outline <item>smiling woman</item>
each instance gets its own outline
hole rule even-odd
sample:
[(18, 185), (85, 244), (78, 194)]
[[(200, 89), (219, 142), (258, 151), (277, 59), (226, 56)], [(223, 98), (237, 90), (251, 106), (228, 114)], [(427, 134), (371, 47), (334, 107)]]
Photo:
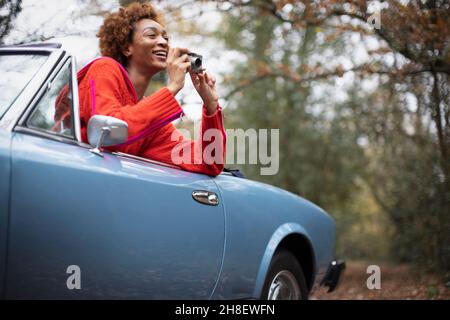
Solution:
[[(135, 3), (107, 16), (97, 35), (100, 40), (100, 49), (103, 57), (96, 59), (78, 72), (82, 140), (87, 142), (87, 124), (90, 118), (96, 114), (111, 116), (127, 122), (130, 137), (126, 143), (109, 148), (115, 151), (119, 151), (167, 163), (174, 164), (171, 153), (175, 147), (191, 156), (180, 154), (180, 158), (191, 159), (198, 149), (203, 150), (211, 144), (214, 146), (213, 159), (191, 162), (176, 163), (181, 169), (216, 176), (222, 171), (225, 157), (225, 131), (223, 125), (222, 112), (219, 106), (214, 77), (205, 71), (198, 73), (190, 72), (189, 50), (185, 48), (171, 48), (168, 36), (160, 17), (151, 5)], [(195, 88), (204, 102), (201, 135), (196, 141), (184, 138), (170, 122), (184, 115), (175, 97), (184, 86), (185, 78), (188, 71)], [(144, 94), (153, 76), (164, 70), (168, 73), (168, 85), (146, 98)], [(219, 133), (212, 142), (201, 138), (208, 129), (213, 129)]]

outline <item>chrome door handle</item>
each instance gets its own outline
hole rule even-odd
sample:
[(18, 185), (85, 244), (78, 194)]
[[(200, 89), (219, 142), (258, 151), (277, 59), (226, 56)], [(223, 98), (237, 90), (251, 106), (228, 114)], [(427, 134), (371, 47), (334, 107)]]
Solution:
[(204, 190), (196, 190), (192, 192), (192, 195), (193, 199), (203, 204), (209, 205), (216, 206), (219, 204), (219, 199), (216, 193)]

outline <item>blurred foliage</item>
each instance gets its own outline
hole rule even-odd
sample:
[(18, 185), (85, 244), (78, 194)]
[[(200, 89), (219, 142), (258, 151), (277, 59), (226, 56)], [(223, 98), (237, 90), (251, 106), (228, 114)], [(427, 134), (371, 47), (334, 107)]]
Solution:
[[(227, 127), (246, 128), (280, 128), (280, 165), (278, 174), (271, 176), (260, 176), (260, 165), (246, 165), (240, 166), (249, 177), (279, 186), (305, 197), (324, 208), (336, 218), (338, 231), (338, 255), (356, 258), (380, 258), (385, 257), (388, 249), (387, 238), (379, 238), (386, 231), (380, 225), (380, 221), (386, 225), (386, 216), (381, 214), (377, 205), (361, 178), (367, 163), (365, 158), (364, 151), (357, 143), (358, 133), (354, 124), (353, 114), (343, 105), (335, 104), (326, 93), (319, 97), (311, 95), (314, 82), (293, 83), (290, 79), (280, 77), (270, 77), (265, 74), (264, 66), (287, 64), (292, 68), (296, 65), (296, 71), (302, 78), (305, 73), (304, 66), (312, 57), (330, 49), (339, 54), (343, 49), (341, 41), (331, 41), (325, 45), (318, 45), (316, 28), (312, 27), (292, 32), (275, 19), (250, 8), (242, 8), (237, 16), (230, 14), (219, 29), (217, 36), (225, 41), (228, 47), (243, 52), (248, 60), (237, 67), (229, 81), (229, 85), (234, 87), (236, 82), (242, 82), (246, 88), (229, 97), (231, 108), (236, 105), (235, 109), (227, 112)], [(333, 80), (320, 80), (325, 85), (333, 85)], [(283, 41), (275, 41), (274, 33), (281, 35)], [(281, 60), (275, 63), (274, 56)], [(314, 108), (317, 104), (325, 108)]]
[(144, 0), (119, 0), (119, 2), (120, 6), (124, 7), (128, 6), (133, 3), (147, 3), (150, 1)]
[[(229, 90), (229, 106), (227, 127), (256, 128), (280, 128), (280, 172), (274, 176), (259, 176), (259, 166), (244, 165), (243, 170), (252, 178), (275, 184), (305, 197), (323, 207), (336, 218), (338, 230), (338, 253), (350, 258), (387, 259), (411, 262), (421, 268), (445, 273), (450, 270), (450, 175), (450, 170), (449, 76), (450, 72), (448, 3), (439, 1), (410, 1), (405, 5), (397, 1), (389, 2), (389, 7), (382, 11), (382, 28), (373, 30), (367, 27), (369, 1), (261, 1), (222, 1), (218, 8), (226, 12), (226, 18), (216, 34), (229, 48), (243, 54), (245, 58), (225, 80)], [(346, 69), (336, 62), (338, 57), (348, 55), (349, 34), (358, 34), (362, 37), (379, 37), (380, 48), (369, 52), (369, 62)], [(345, 101), (337, 101), (336, 79), (350, 72), (355, 79), (345, 91)], [(377, 87), (370, 91), (362, 85), (365, 79), (373, 80)], [(329, 59), (331, 50), (333, 58), (324, 64), (319, 57)], [(339, 20), (345, 15), (353, 19)], [(314, 89), (321, 91), (314, 95)]]
[[(371, 144), (366, 153), (369, 160), (365, 179), (378, 203), (389, 216), (396, 229), (391, 246), (393, 257), (400, 261), (412, 262), (427, 269), (437, 269), (445, 272), (449, 268), (450, 220), (448, 188), (443, 171), (435, 129), (432, 125), (430, 107), (426, 105), (431, 101), (429, 93), (433, 91), (433, 79), (425, 74), (399, 82), (393, 80), (378, 88), (376, 92), (369, 97), (361, 95), (354, 100), (361, 102), (351, 106), (358, 118), (357, 123), (362, 134), (368, 137)], [(406, 97), (417, 99), (417, 110), (410, 110), (407, 106)], [(446, 89), (441, 91), (443, 93), (447, 90), (447, 97), (441, 97), (448, 100), (448, 79), (441, 83)]]
[[(319, 204), (336, 218), (338, 231), (338, 254), (346, 258), (389, 259), (413, 263), (418, 267), (450, 274), (450, 34), (449, 1), (441, 0), (378, 1), (364, 0), (255, 0), (181, 1), (166, 2), (157, 0), (158, 4), (165, 2), (164, 14), (169, 15), (170, 29), (180, 30), (179, 35), (212, 36), (194, 19), (185, 19), (186, 8), (192, 4), (211, 4), (224, 13), (224, 19), (214, 35), (240, 58), (233, 71), (222, 76), (228, 94), (222, 97), (227, 102), (226, 123), (227, 128), (280, 128), (280, 169), (277, 175), (261, 177), (259, 165), (241, 165), (248, 177), (280, 186)], [(9, 31), (12, 20), (20, 10), (20, 1), (0, 1), (0, 12), (10, 12), (0, 18), (0, 39)], [(356, 61), (353, 45), (355, 36), (366, 46), (365, 61)], [(166, 82), (165, 74), (153, 79), (147, 94), (154, 91)], [(89, 2), (88, 10), (100, 15), (106, 14), (98, 0)], [(379, 9), (380, 29), (372, 29), (368, 22)], [(341, 57), (352, 60), (351, 64), (343, 63)], [(192, 15), (204, 13), (196, 7)], [(121, 6), (133, 2), (119, 0)], [(375, 41), (377, 46), (368, 46)]]

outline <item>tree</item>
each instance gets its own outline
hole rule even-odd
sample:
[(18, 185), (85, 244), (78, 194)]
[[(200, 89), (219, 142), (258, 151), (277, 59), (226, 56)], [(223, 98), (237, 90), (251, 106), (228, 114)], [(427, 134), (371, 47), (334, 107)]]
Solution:
[[(276, 120), (279, 113), (266, 110), (267, 94), (276, 89), (276, 102), (281, 114), (289, 115), (279, 124), (289, 132), (289, 137), (297, 136), (305, 142), (308, 137), (321, 137), (307, 147), (313, 155), (296, 153), (289, 163), (290, 174), (277, 183), (318, 202), (328, 208), (339, 208), (339, 199), (350, 206), (353, 197), (346, 198), (346, 189), (340, 180), (328, 178), (342, 176), (353, 183), (351, 162), (377, 203), (390, 218), (396, 231), (391, 248), (399, 260), (415, 262), (420, 266), (442, 271), (450, 270), (450, 211), (450, 123), (449, 119), (450, 27), (448, 14), (450, 7), (449, 1), (373, 1), (357, 0), (353, 1), (331, 0), (299, 1), (239, 0), (219, 2), (218, 8), (230, 15), (238, 11), (245, 22), (235, 34), (247, 33), (259, 16), (265, 25), (270, 18), (277, 20), (291, 34), (306, 34), (312, 30), (326, 40), (325, 45), (336, 39), (348, 44), (351, 35), (358, 35), (363, 39), (378, 39), (378, 48), (367, 50), (368, 58), (365, 63), (343, 67), (335, 57), (322, 64), (311, 54), (302, 56), (302, 51), (292, 53), (288, 59), (280, 62), (270, 55), (271, 51), (263, 52), (260, 58), (248, 60), (246, 73), (238, 68), (238, 76), (229, 79), (230, 88), (228, 97), (235, 100), (234, 104), (245, 106), (249, 115), (246, 119), (250, 121), (251, 117), (264, 117), (248, 107), (249, 103), (256, 102)], [(328, 105), (333, 116), (331, 120), (315, 115), (312, 119), (300, 118), (301, 111), (315, 102), (308, 97), (310, 88), (348, 74), (355, 75), (345, 103)], [(323, 188), (329, 185), (324, 197), (317, 196), (321, 192), (308, 192), (308, 186), (314, 186), (314, 176), (324, 179)], [(370, 93), (359, 84), (366, 79), (375, 79), (378, 88)], [(345, 143), (346, 139), (364, 141), (363, 154), (353, 145)], [(311, 41), (309, 50), (320, 56), (321, 42)], [(351, 147), (341, 165), (339, 150), (345, 150), (346, 145)], [(373, 17), (381, 19), (379, 28), (373, 29), (371, 23)], [(283, 105), (299, 106), (292, 115)], [(257, 14), (247, 20), (247, 14), (253, 9)], [(332, 162), (321, 168), (331, 153)], [(359, 170), (360, 161), (366, 162), (364, 170)], [(253, 89), (261, 91), (249, 99)], [(315, 124), (303, 131), (309, 121)], [(295, 152), (284, 151), (287, 158)], [(284, 47), (279, 50), (286, 53), (288, 49)], [(310, 174), (305, 173), (305, 168), (309, 168)], [(324, 171), (336, 173), (324, 175)], [(327, 202), (335, 196), (336, 201)], [(289, 148), (296, 147), (289, 142)], [(362, 200), (363, 192), (358, 197)]]
[(228, 48), (242, 53), (246, 60), (238, 65), (227, 77), (226, 85), (232, 88), (227, 98), (232, 111), (227, 111), (227, 127), (263, 129), (268, 128), (280, 128), (280, 171), (274, 176), (259, 176), (260, 165), (244, 165), (241, 169), (251, 178), (277, 185), (305, 197), (324, 208), (337, 218), (339, 253), (354, 257), (378, 257), (380, 250), (369, 242), (361, 239), (368, 234), (361, 232), (356, 238), (351, 231), (360, 221), (361, 205), (356, 204), (364, 190), (359, 180), (359, 176), (364, 167), (365, 159), (362, 148), (357, 144), (358, 134), (354, 129), (353, 120), (342, 105), (334, 105), (331, 95), (326, 94), (319, 96), (313, 93), (314, 87), (321, 87), (325, 90), (333, 91), (334, 81), (323, 77), (317, 77), (314, 82), (309, 76), (311, 71), (306, 66), (313, 60), (320, 61), (319, 57), (329, 51), (336, 55), (343, 51), (342, 41), (338, 40), (325, 43), (321, 41), (319, 28), (312, 26), (299, 30), (295, 30), (270, 15), (261, 15), (261, 9), (253, 7), (245, 7), (228, 14), (218, 29), (218, 37), (224, 40)]
[[(393, 67), (382, 65), (369, 64), (361, 66), (356, 66), (351, 70), (360, 72), (364, 74), (371, 73), (389, 74), (395, 77), (401, 77), (423, 73), (427, 73), (432, 76), (435, 84), (433, 88), (433, 102), (429, 104), (437, 131), (438, 142), (441, 159), (441, 169), (444, 175), (447, 192), (450, 192), (450, 168), (448, 164), (450, 148), (450, 114), (449, 103), (441, 99), (439, 80), (448, 81), (450, 74), (450, 19), (448, 13), (450, 9), (450, 2), (442, 0), (410, 0), (404, 5), (404, 1), (396, 0), (390, 1), (387, 8), (379, 13), (381, 21), (380, 28), (371, 30), (368, 22), (373, 14), (368, 12), (369, 7), (381, 1), (359, 0), (348, 1), (342, 0), (325, 0), (307, 1), (299, 0), (283, 1), (261, 0), (236, 0), (234, 1), (222, 1), (237, 7), (251, 6), (256, 7), (262, 12), (271, 15), (284, 23), (289, 23), (293, 28), (303, 28), (313, 26), (334, 26), (336, 33), (340, 34), (346, 31), (359, 33), (363, 35), (376, 35), (382, 40), (384, 45), (373, 53), (374, 55), (395, 53), (402, 56), (404, 62)], [(311, 78), (329, 76), (344, 73), (341, 67), (334, 70), (321, 73), (312, 73)], [(282, 75), (298, 78), (298, 74), (292, 69)], [(276, 70), (269, 70), (267, 76), (280, 73)], [(347, 21), (341, 19), (345, 16), (354, 19)]]
[(13, 20), (22, 9), (21, 5), (22, 1), (20, 0), (0, 0), (0, 44), (4, 44), (2, 40), (10, 31)]

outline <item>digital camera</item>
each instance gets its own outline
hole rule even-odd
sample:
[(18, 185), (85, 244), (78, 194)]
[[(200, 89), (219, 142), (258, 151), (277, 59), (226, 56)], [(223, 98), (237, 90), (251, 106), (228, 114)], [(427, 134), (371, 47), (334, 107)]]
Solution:
[(203, 71), (202, 62), (202, 56), (191, 52), (192, 53), (188, 53), (191, 65), (191, 72), (196, 73), (200, 73)]

